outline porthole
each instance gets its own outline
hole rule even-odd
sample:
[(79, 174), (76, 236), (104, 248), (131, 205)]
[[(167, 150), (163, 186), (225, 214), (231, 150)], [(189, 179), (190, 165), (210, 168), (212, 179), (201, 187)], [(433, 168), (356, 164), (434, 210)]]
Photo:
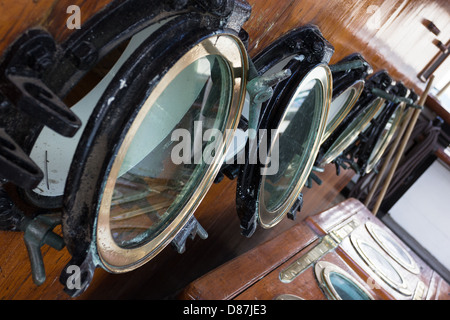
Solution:
[(372, 68), (364, 59), (360, 54), (353, 54), (346, 57), (335, 64), (330, 66), (332, 72), (333, 84), (333, 94), (329, 112), (326, 123), (326, 128), (322, 142), (324, 142), (346, 117), (358, 100), (364, 88), (365, 78), (372, 73)]
[(379, 88), (384, 91), (391, 85), (392, 80), (385, 71), (380, 71), (371, 76), (366, 82), (365, 87), (361, 95), (353, 109), (349, 112), (347, 116), (324, 143), (321, 148), (321, 158), (317, 161), (319, 166), (323, 167), (332, 162), (348, 148), (369, 125), (371, 120), (384, 108), (385, 101), (383, 98), (375, 96), (371, 91), (372, 88)]
[(393, 137), (395, 132), (399, 126), (402, 115), (403, 116), (405, 108), (405, 104), (401, 103), (395, 110), (393, 114), (389, 118), (382, 130), (380, 138), (377, 141), (369, 157), (365, 172), (366, 173), (370, 173), (377, 164), (383, 155), (385, 151)]
[[(225, 32), (204, 34), (194, 29), (185, 43), (159, 44), (157, 39), (146, 40), (150, 48), (144, 44), (133, 55), (140, 60), (132, 59), (122, 66), (100, 100), (83, 133), (68, 175), (65, 193), (64, 214), (66, 218), (65, 237), (68, 246), (76, 252), (94, 243), (103, 268), (111, 272), (125, 272), (134, 269), (148, 261), (168, 245), (189, 219), (209, 188), (223, 161), (223, 155), (232, 138), (232, 133), (237, 126), (244, 99), (247, 67), (245, 48), (235, 35)], [(194, 138), (195, 122), (203, 122), (203, 132), (214, 129), (224, 135), (210, 163), (201, 157), (200, 162), (175, 164), (171, 156), (176, 145), (171, 139), (174, 130), (184, 130)], [(86, 242), (77, 231), (81, 228), (91, 234), (91, 241)], [(162, 45), (167, 46), (167, 51), (159, 59), (155, 59), (155, 50), (161, 52)], [(185, 26), (174, 23), (167, 27), (185, 31)], [(134, 90), (121, 90), (122, 80)], [(205, 142), (201, 150), (205, 150), (210, 142)], [(87, 203), (89, 208), (87, 215), (83, 210)], [(90, 217), (87, 223), (83, 223), (86, 217)]]
[(382, 252), (368, 242), (353, 235), (350, 238), (353, 246), (358, 254), (372, 271), (383, 281), (393, 289), (402, 294), (408, 296), (412, 295), (412, 293), (408, 287), (406, 280), (402, 274), (398, 270), (386, 257)]
[[(258, 225), (264, 228), (271, 228), (280, 222), (289, 212), (297, 209), (301, 191), (312, 169), (325, 129), (325, 124), (331, 99), (332, 83), (331, 73), (327, 64), (334, 49), (323, 37), (317, 27), (307, 26), (290, 32), (265, 49), (252, 60), (259, 75), (267, 75), (289, 69), (292, 74), (274, 87), (272, 97), (266, 102), (262, 104), (255, 137), (253, 140), (248, 138), (244, 152), (244, 163), (238, 166), (236, 205), (244, 236), (252, 236)], [(312, 50), (314, 44), (322, 48), (321, 52)]]
[(387, 231), (375, 224), (371, 222), (366, 222), (365, 226), (371, 236), (384, 251), (404, 268), (414, 274), (419, 274), (420, 271), (418, 265), (406, 249), (399, 241), (395, 240), (393, 236)]
[(320, 286), (323, 290), (328, 298), (332, 300), (374, 300), (373, 296), (353, 277), (341, 268), (332, 263), (324, 261), (320, 261), (315, 264), (314, 270), (317, 280)]

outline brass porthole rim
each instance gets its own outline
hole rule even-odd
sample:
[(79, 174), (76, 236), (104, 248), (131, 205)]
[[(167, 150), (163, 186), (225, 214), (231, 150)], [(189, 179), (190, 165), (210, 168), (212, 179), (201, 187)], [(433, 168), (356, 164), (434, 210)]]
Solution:
[(378, 276), (390, 287), (404, 295), (409, 296), (413, 294), (408, 288), (407, 284), (403, 276), (394, 265), (393, 265), (386, 259), (387, 263), (389, 263), (396, 272), (402, 281), (402, 283), (397, 283), (390, 278), (379, 269), (370, 259), (365, 253), (361, 246), (363, 243), (371, 247), (375, 250), (379, 252), (382, 257), (384, 255), (377, 249), (371, 245), (366, 241), (354, 235), (351, 235), (350, 238), (353, 247), (354, 247), (358, 254), (376, 275)]
[(364, 88), (364, 84), (365, 84), (364, 80), (358, 80), (345, 90), (341, 94), (341, 95), (345, 94), (349, 91), (353, 91), (351, 97), (346, 100), (343, 107), (339, 108), (339, 113), (333, 121), (326, 129), (322, 139), (322, 143), (324, 143), (332, 133), (339, 125), (345, 118), (356, 103), (360, 96)]
[(353, 143), (358, 136), (365, 128), (380, 109), (384, 105), (385, 101), (383, 98), (378, 97), (373, 101), (371, 102), (369, 111), (364, 115), (359, 123), (350, 123), (349, 127), (352, 126), (356, 129), (349, 132), (351, 133), (346, 136), (343, 136), (345, 132), (340, 135), (326, 152), (320, 164), (320, 167), (323, 167), (330, 163), (344, 151), (347, 147)]
[[(367, 221), (365, 226), (371, 236), (384, 251), (401, 266), (410, 272), (414, 274), (419, 274), (420, 270), (418, 266), (412, 257), (400, 243), (399, 245), (404, 251), (405, 255), (407, 255), (410, 262), (411, 263), (407, 263), (400, 258), (385, 245), (382, 240), (377, 233), (379, 229), (380, 230), (385, 233), (388, 234), (388, 233), (372, 222)], [(391, 237), (394, 242), (396, 240)]]
[[(95, 231), (96, 249), (103, 268), (112, 273), (123, 273), (136, 269), (153, 258), (165, 248), (188, 221), (213, 183), (215, 177), (219, 171), (227, 150), (232, 141), (233, 134), (238, 125), (244, 102), (247, 74), (249, 69), (247, 52), (241, 40), (235, 34), (223, 34), (213, 35), (199, 42), (178, 60), (156, 86), (147, 99), (129, 129), (112, 166), (104, 187), (103, 194), (99, 204), (98, 214)], [(184, 68), (199, 59), (209, 55), (219, 55), (227, 62), (233, 82), (233, 86), (227, 120), (224, 131), (223, 141), (220, 147), (223, 151), (216, 152), (216, 157), (205, 173), (197, 189), (182, 210), (163, 232), (159, 234), (153, 239), (139, 247), (130, 249), (118, 246), (112, 237), (109, 225), (109, 212), (113, 191), (122, 162), (136, 132), (151, 107), (166, 88)]]

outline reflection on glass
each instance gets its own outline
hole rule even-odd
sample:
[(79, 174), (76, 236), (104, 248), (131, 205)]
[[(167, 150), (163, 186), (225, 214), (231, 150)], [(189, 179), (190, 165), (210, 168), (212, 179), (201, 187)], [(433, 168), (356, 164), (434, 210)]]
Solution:
[(338, 96), (331, 102), (329, 112), (327, 119), (326, 126), (327, 130), (329, 130), (330, 123), (331, 124), (332, 124), (336, 117), (342, 109), (343, 108), (347, 105), (353, 96), (355, 92), (355, 88), (351, 87)]
[(403, 280), (397, 271), (392, 265), (379, 251), (375, 249), (371, 246), (363, 242), (364, 243), (360, 243), (361, 249), (376, 269), (375, 271), (379, 272), (393, 282), (400, 285), (403, 284)]
[(382, 240), (383, 245), (387, 248), (387, 250), (395, 256), (398, 260), (402, 261), (404, 265), (409, 265), (413, 264), (413, 261), (411, 261), (411, 258), (404, 248), (400, 247), (398, 243), (386, 234), (382, 233), (383, 234), (379, 234), (379, 235)]
[(404, 267), (412, 272), (417, 272), (417, 266), (415, 262), (403, 246), (396, 240), (386, 231), (376, 225), (367, 223), (367, 228), (372, 236), (381, 247), (399, 263)]
[(272, 175), (265, 175), (263, 178), (264, 205), (268, 211), (274, 211), (287, 200), (303, 172), (310, 156), (308, 152), (314, 144), (317, 136), (320, 119), (317, 113), (322, 111), (317, 106), (322, 104), (321, 97), (322, 87), (319, 81), (313, 80), (305, 84), (302, 90), (300, 90), (287, 108), (284, 117), (279, 126), (279, 158), (278, 174)]
[[(378, 98), (373, 101), (366, 108), (357, 115), (339, 136), (332, 145), (326, 153), (323, 161), (327, 163), (332, 161), (339, 155), (349, 146), (356, 140), (360, 132), (364, 132), (369, 126), (370, 122), (365, 121), (374, 111), (374, 110), (379, 104), (382, 99)], [(377, 114), (383, 109), (380, 107), (377, 112)], [(362, 122), (364, 124), (361, 128)]]
[(331, 284), (339, 296), (343, 300), (371, 300), (369, 296), (354, 282), (343, 275), (339, 273), (334, 272), (330, 272), (329, 277)]
[[(123, 161), (114, 190), (110, 211), (110, 226), (113, 239), (121, 248), (132, 248), (143, 244), (153, 239), (175, 218), (192, 196), (207, 170), (209, 166), (201, 156), (198, 162), (196, 154), (215, 141), (203, 141), (202, 134), (209, 129), (217, 129), (224, 133), (232, 90), (232, 80), (230, 71), (226, 62), (218, 56), (210, 55), (197, 60), (181, 71), (151, 107), (134, 137)], [(180, 142), (171, 140), (172, 132), (177, 129), (185, 129), (189, 134), (191, 145), (195, 146), (194, 140), (202, 142), (202, 148), (191, 149), (191, 161), (177, 165), (171, 159), (172, 150)], [(200, 130), (195, 124), (201, 122)]]

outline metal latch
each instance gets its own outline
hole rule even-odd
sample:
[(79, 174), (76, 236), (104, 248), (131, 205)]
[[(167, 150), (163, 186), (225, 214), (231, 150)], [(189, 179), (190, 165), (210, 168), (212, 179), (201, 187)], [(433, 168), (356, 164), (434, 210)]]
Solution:
[(181, 254), (185, 252), (186, 246), (186, 242), (188, 238), (194, 239), (197, 234), (203, 240), (207, 239), (208, 234), (204, 228), (200, 224), (193, 215), (186, 224), (179, 232), (173, 240), (171, 244), (177, 252)]
[(290, 283), (311, 265), (322, 257), (327, 253), (337, 248), (342, 241), (344, 239), (352, 233), (359, 225), (356, 220), (353, 220), (348, 223), (340, 228), (336, 230), (332, 231), (321, 239), (320, 243), (313, 248), (290, 265), (285, 269), (280, 272), (279, 277), (280, 281), (284, 283)]
[(46, 244), (57, 250), (62, 250), (65, 245), (63, 238), (57, 234), (53, 232), (54, 228), (61, 223), (61, 215), (57, 213), (39, 215), (33, 218), (28, 217), (13, 204), (4, 190), (0, 190), (0, 230), (11, 231), (24, 231), (24, 240), (28, 253), (31, 265), (31, 272), (34, 283), (39, 286), (45, 282), (46, 277), (43, 259), (40, 248)]

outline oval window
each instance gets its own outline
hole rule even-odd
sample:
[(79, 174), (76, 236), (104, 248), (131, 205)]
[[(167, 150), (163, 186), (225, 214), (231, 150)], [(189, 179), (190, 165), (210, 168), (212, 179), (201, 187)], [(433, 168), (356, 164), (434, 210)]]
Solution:
[(350, 238), (353, 246), (357, 252), (367, 265), (386, 283), (392, 288), (397, 291), (407, 296), (413, 293), (409, 290), (405, 279), (396, 267), (387, 259), (383, 253), (367, 242), (353, 235), (352, 234)]
[(374, 147), (371, 152), (367, 162), (367, 165), (365, 169), (365, 174), (370, 173), (380, 160), (386, 150), (394, 135), (401, 121), (405, 108), (405, 104), (401, 102), (396, 108), (393, 114), (389, 118), (382, 130), (379, 138), (376, 142)]
[(349, 124), (342, 132), (333, 142), (329, 149), (325, 153), (321, 161), (321, 166), (325, 166), (326, 164), (330, 163), (337, 157), (358, 138), (358, 135), (365, 129), (369, 126), (371, 120), (383, 107), (384, 103), (384, 99), (380, 98), (375, 98), (368, 106), (353, 119), (351, 120)]
[(317, 280), (329, 298), (335, 300), (374, 300), (373, 296), (363, 286), (359, 281), (341, 268), (334, 264), (326, 261), (320, 261), (316, 263), (314, 270)]
[(396, 261), (403, 267), (409, 271), (415, 274), (419, 274), (420, 271), (418, 266), (412, 257), (408, 252), (405, 247), (400, 244), (394, 237), (385, 230), (371, 222), (366, 222), (366, 228), (374, 240)]

